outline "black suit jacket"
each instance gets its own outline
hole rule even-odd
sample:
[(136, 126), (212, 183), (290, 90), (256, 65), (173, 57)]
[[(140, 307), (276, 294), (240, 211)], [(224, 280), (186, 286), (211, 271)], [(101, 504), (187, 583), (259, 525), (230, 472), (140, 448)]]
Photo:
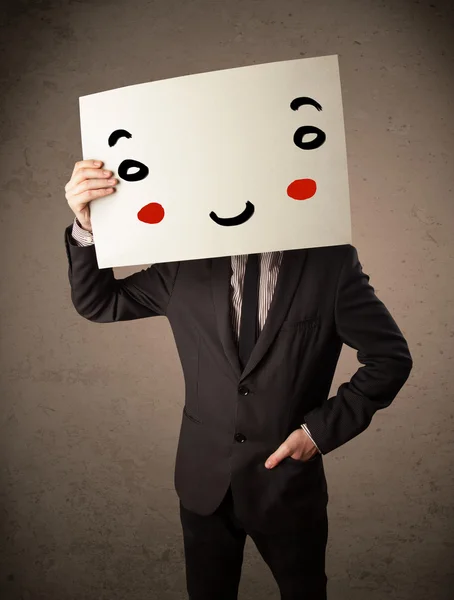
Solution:
[[(315, 517), (328, 503), (328, 493), (322, 456), (343, 445), (366, 429), (376, 411), (389, 406), (407, 379), (412, 367), (412, 359), (405, 339), (386, 307), (377, 297), (359, 261), (356, 249), (349, 245), (285, 251), (273, 299), (265, 325), (245, 369), (241, 369), (233, 333), (230, 311), (230, 257), (155, 264), (124, 279), (115, 279), (112, 268), (98, 269), (94, 246), (79, 248), (71, 238), (71, 226), (64, 231), (72, 301), (80, 316), (96, 323), (107, 323), (163, 315), (168, 318), (173, 331), (185, 379), (185, 399), (175, 466), (175, 487), (183, 506), (201, 515), (213, 514), (231, 485), (237, 515), (249, 529), (267, 532), (284, 531)], [(305, 463), (287, 457), (275, 469), (267, 470), (264, 461), (304, 421), (321, 451)], [(355, 349), (361, 366), (349, 381), (340, 386), (335, 396), (327, 398), (343, 343)]]

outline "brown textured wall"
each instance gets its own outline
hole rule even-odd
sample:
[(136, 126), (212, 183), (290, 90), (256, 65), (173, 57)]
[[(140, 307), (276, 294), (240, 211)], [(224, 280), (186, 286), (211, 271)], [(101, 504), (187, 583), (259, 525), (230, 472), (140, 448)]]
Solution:
[[(340, 54), (350, 172), (354, 244), (372, 283), (406, 335), (415, 363), (410, 379), (391, 407), (377, 415), (367, 431), (325, 458), (330, 495), (330, 538), (328, 548), (328, 588), (331, 600), (448, 600), (454, 586), (453, 427), (454, 312), (453, 169), (453, 3), (441, 0), (223, 1), (198, 0), (27, 2), (2, 2), (1, 61), (1, 368), (1, 520), (0, 595), (3, 600), (174, 600), (186, 597), (178, 500), (173, 488), (173, 468), (183, 395), (183, 379), (171, 331), (165, 318), (102, 326), (82, 320), (71, 306), (62, 231), (72, 220), (63, 189), (81, 153), (77, 96), (140, 82), (255, 63), (331, 54)], [(249, 539), (239, 597), (246, 599), (278, 598), (277, 586)], [(356, 354), (347, 347), (342, 354), (332, 392), (357, 369)], [(118, 277), (126, 276), (132, 269), (117, 269)]]

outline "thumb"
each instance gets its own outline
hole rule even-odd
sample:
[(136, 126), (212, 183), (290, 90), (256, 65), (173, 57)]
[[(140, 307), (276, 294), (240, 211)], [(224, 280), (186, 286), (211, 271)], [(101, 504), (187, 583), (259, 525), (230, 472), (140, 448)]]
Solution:
[(285, 458), (289, 456), (294, 452), (290, 449), (286, 443), (286, 445), (282, 444), (272, 455), (271, 454), (265, 463), (266, 468), (272, 468), (281, 462)]

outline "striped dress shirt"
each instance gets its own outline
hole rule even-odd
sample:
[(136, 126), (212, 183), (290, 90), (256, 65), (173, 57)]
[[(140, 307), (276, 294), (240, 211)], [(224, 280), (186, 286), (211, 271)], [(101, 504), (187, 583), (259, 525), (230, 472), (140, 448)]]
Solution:
[[(263, 329), (273, 297), (282, 260), (283, 252), (269, 252), (260, 254), (259, 297), (258, 311), (259, 331)], [(231, 286), (232, 326), (237, 342), (239, 338), (241, 310), (242, 308), (243, 286), (248, 255), (237, 255), (231, 257)], [(88, 246), (94, 243), (92, 233), (83, 229), (75, 218), (73, 223), (72, 236), (78, 246)], [(319, 451), (315, 443), (306, 424), (302, 424), (301, 426)]]

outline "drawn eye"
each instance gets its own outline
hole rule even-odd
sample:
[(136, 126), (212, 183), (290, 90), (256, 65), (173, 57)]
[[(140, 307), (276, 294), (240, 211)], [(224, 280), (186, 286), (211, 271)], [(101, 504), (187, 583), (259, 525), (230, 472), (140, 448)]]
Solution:
[[(144, 164), (138, 161), (131, 159), (126, 159), (119, 165), (118, 169), (118, 173), (119, 177), (126, 181), (130, 181), (130, 182), (143, 180), (148, 176), (149, 172), (148, 167)], [(131, 173), (127, 173), (131, 169), (138, 169)]]
[[(293, 138), (295, 145), (304, 150), (312, 150), (320, 147), (325, 142), (326, 138), (326, 134), (320, 129), (316, 127), (312, 126), (302, 126), (296, 130)], [(304, 141), (304, 137), (311, 134), (315, 134), (315, 138), (311, 139), (308, 141)]]

